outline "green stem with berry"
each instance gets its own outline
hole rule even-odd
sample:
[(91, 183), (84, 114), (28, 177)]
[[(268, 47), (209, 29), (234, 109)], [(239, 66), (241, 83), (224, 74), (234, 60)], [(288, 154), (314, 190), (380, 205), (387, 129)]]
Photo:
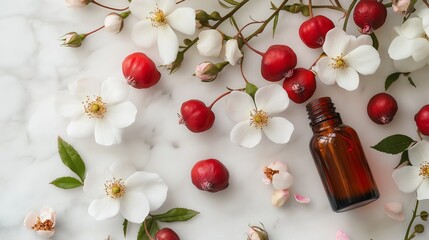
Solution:
[(417, 232), (413, 231), (410, 236), (410, 231), (412, 226), (414, 222), (417, 217), (417, 212), (419, 204), (419, 200), (416, 200), (416, 203), (413, 211), (413, 215), (411, 219), (407, 228), (406, 234), (405, 235), (404, 240), (409, 240), (414, 238), (416, 233)]
[(357, 0), (353, 0), (350, 5), (346, 13), (346, 14), (343, 26), (343, 30), (346, 31), (349, 18), (352, 11), (357, 2)]

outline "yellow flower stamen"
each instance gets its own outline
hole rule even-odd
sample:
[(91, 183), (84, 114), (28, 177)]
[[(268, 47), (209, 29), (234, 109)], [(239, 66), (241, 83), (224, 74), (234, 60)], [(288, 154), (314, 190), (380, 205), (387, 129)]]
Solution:
[(334, 61), (329, 65), (335, 69), (339, 69), (337, 68), (344, 69), (348, 67), (348, 66), (345, 60), (344, 61), (344, 57), (341, 53), (341, 55), (334, 58), (330, 58)]
[(91, 118), (103, 118), (105, 113), (106, 113), (106, 104), (103, 102), (101, 97), (98, 96), (93, 98), (95, 98), (95, 100), (91, 100), (88, 96), (86, 102), (81, 103), (84, 105), (85, 111), (88, 117)]
[(152, 26), (154, 27), (158, 27), (163, 26), (168, 23), (167, 22), (167, 21), (165, 13), (157, 6), (155, 10), (151, 12), (150, 13), (150, 17), (146, 18), (148, 19), (152, 22)]
[(55, 224), (50, 220), (46, 220), (43, 222), (41, 222), (40, 217), (37, 217), (37, 221), (35, 225), (31, 228), (34, 229), (36, 231), (41, 231), (39, 230), (46, 231), (53, 231), (54, 229), (53, 225)]
[(120, 198), (125, 194), (126, 188), (122, 179), (119, 179), (113, 178), (113, 180), (106, 181), (105, 186), (105, 191), (107, 195), (108, 196), (114, 199), (116, 199)]
[(260, 129), (266, 126), (267, 126), (269, 117), (267, 113), (261, 110), (256, 110), (256, 109), (252, 112), (250, 113), (251, 119), (250, 124), (255, 126), (255, 127)]
[(425, 161), (425, 163), (424, 161), (420, 167), (419, 176), (421, 176), (425, 178), (429, 178), (429, 163)]

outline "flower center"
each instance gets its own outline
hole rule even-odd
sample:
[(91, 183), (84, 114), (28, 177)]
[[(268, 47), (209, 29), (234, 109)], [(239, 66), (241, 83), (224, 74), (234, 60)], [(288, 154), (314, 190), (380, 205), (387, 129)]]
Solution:
[(106, 113), (106, 105), (99, 96), (95, 97), (95, 100), (91, 100), (88, 95), (87, 98), (86, 102), (83, 103), (85, 110), (86, 113), (89, 118), (103, 118), (105, 113)]
[(420, 167), (419, 176), (422, 176), (424, 178), (429, 178), (429, 162), (425, 162), (427, 161), (423, 162), (421, 166)]
[(274, 170), (270, 168), (266, 167), (264, 169), (264, 173), (269, 180), (272, 181), (272, 179), (274, 175), (279, 173), (279, 170)]
[(150, 17), (147, 18), (150, 19), (153, 27), (157, 27), (164, 26), (167, 22), (165, 14), (160, 8), (156, 7), (156, 8), (154, 11), (150, 12)]
[(114, 199), (116, 199), (120, 198), (124, 195), (126, 191), (126, 187), (123, 182), (122, 179), (119, 179), (113, 178), (113, 180), (106, 181), (105, 184), (105, 191), (108, 196)]
[(261, 110), (256, 110), (257, 109), (253, 110), (254, 111), (250, 113), (251, 119), (250, 125), (251, 124), (255, 125), (256, 128), (262, 128), (266, 126), (267, 126), (269, 117), (267, 113)]
[(34, 229), (36, 231), (41, 231), (39, 230), (46, 231), (53, 231), (54, 229), (53, 225), (54, 225), (52, 221), (50, 220), (46, 220), (43, 222), (41, 222), (40, 217), (37, 217), (37, 221), (35, 225), (31, 228)]
[(339, 69), (337, 68), (344, 69), (348, 67), (348, 66), (344, 59), (344, 57), (341, 53), (341, 55), (331, 59), (334, 61), (331, 64), (331, 66), (335, 69)]

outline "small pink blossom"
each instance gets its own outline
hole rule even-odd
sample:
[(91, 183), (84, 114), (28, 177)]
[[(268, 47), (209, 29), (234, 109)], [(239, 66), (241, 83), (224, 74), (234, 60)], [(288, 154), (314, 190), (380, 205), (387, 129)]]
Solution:
[(272, 205), (275, 207), (280, 207), (284, 205), (288, 199), (290, 195), (290, 194), (289, 190), (285, 189), (286, 190), (275, 190), (272, 195)]
[(387, 203), (384, 208), (384, 213), (389, 217), (393, 219), (398, 221), (402, 221), (405, 219), (404, 215), (402, 211), (402, 203), (398, 202), (390, 202), (392, 203)]
[(343, 231), (342, 230), (338, 230), (336, 233), (336, 240), (350, 240), (350, 239), (347, 234)]
[(279, 161), (274, 161), (263, 169), (264, 174), (263, 181), (266, 184), (272, 184), (275, 189), (278, 190), (288, 189), (293, 183), (293, 176), (288, 172), (288, 168), (287, 165)]
[(299, 194), (294, 194), (294, 196), (295, 200), (299, 203), (305, 204), (309, 204), (311, 200), (310, 199), (309, 197), (303, 196)]
[(24, 226), (30, 230), (34, 230), (40, 236), (44, 238), (49, 238), (53, 236), (55, 232), (56, 213), (50, 208), (44, 208), (38, 213), (32, 211), (26, 215), (24, 222)]
[(204, 62), (197, 65), (195, 72), (195, 76), (196, 76), (200, 79), (205, 82), (209, 82), (214, 80), (217, 76), (218, 72), (216, 65), (210, 62)]

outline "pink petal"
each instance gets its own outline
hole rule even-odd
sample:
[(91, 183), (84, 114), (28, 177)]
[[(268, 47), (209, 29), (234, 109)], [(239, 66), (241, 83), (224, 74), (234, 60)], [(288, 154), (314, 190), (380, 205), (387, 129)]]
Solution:
[(336, 234), (336, 240), (350, 240), (350, 239), (347, 234), (342, 231), (343, 230), (338, 230)]
[(286, 190), (275, 190), (272, 195), (272, 205), (275, 207), (280, 207), (285, 204), (288, 199), (290, 195), (289, 190), (285, 189)]
[(303, 196), (299, 194), (294, 194), (294, 196), (295, 200), (299, 203), (305, 204), (309, 204), (311, 200), (310, 199), (309, 197)]
[(384, 213), (389, 217), (395, 220), (399, 221), (403, 221), (405, 217), (402, 211), (402, 204), (398, 202), (390, 202), (392, 203), (387, 203), (384, 208)]

